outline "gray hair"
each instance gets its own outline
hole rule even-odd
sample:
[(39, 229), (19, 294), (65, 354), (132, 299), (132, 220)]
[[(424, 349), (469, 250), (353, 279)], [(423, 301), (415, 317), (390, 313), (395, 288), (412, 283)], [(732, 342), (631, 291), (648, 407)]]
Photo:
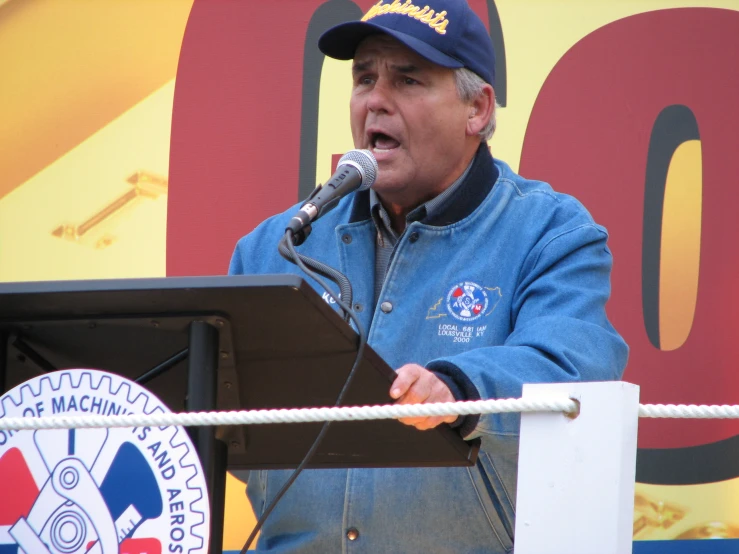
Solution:
[[(466, 68), (459, 68), (454, 70), (455, 81), (457, 90), (460, 97), (463, 102), (469, 102), (482, 93), (483, 88), (486, 83), (480, 76)], [(496, 129), (496, 118), (498, 106), (497, 99), (489, 121), (478, 134), (484, 142), (491, 139)]]

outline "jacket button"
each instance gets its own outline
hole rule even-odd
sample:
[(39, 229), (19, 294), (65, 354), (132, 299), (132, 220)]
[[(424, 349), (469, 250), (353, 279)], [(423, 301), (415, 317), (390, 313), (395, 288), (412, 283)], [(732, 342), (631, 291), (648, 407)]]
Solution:
[(359, 536), (359, 531), (355, 528), (351, 528), (347, 530), (346, 537), (347, 535), (348, 540), (352, 541), (356, 540)]
[(415, 243), (419, 238), (419, 233), (417, 232), (412, 232), (409, 237), (409, 241), (412, 243)]
[(346, 244), (350, 244), (352, 242), (352, 238), (350, 234), (344, 234), (342, 237), (342, 241)]
[(386, 301), (382, 303), (380, 307), (381, 309), (385, 314), (389, 313), (393, 310), (393, 306), (391, 302)]

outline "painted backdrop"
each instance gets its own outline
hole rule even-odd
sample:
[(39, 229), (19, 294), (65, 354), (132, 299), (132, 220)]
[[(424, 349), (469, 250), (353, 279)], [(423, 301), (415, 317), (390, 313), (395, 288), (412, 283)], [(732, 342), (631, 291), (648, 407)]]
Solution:
[[(236, 240), (266, 217), (293, 204), (330, 175), (338, 157), (353, 147), (348, 125), (349, 63), (323, 59), (315, 44), (320, 33), (333, 24), (359, 16), (373, 4), (373, 0), (110, 0), (0, 0), (0, 277), (1, 281), (224, 274)], [(498, 129), (490, 144), (493, 153), (527, 177), (549, 181), (556, 189), (576, 195), (610, 232), (615, 264), (609, 314), (632, 348), (625, 380), (641, 385), (641, 402), (739, 404), (739, 342), (734, 338), (739, 307), (739, 252), (733, 242), (739, 234), (739, 156), (739, 106), (739, 6), (735, 0), (647, 0), (586, 2), (579, 0), (468, 0), (488, 26), (498, 53)], [(638, 553), (739, 552), (739, 429), (736, 421), (640, 420), (634, 536)], [(238, 474), (229, 474), (224, 550), (239, 550), (254, 522)]]

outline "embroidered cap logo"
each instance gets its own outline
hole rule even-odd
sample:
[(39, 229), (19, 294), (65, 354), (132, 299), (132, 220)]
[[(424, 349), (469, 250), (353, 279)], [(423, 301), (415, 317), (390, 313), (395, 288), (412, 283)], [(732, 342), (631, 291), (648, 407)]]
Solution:
[(446, 10), (436, 13), (427, 5), (422, 8), (413, 4), (411, 0), (406, 0), (404, 4), (399, 0), (395, 0), (390, 4), (385, 4), (380, 0), (377, 4), (373, 5), (361, 19), (363, 21), (367, 21), (380, 15), (391, 14), (405, 15), (421, 22), (427, 25), (438, 33), (444, 35), (449, 22), (446, 18), (447, 13)]

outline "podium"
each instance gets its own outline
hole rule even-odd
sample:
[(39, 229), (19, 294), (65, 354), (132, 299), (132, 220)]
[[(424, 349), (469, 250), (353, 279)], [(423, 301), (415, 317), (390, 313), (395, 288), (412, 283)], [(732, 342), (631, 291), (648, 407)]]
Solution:
[[(50, 371), (89, 367), (117, 374), (144, 385), (172, 411), (244, 410), (333, 406), (355, 360), (359, 336), (304, 279), (295, 275), (251, 275), (241, 276), (184, 277), (0, 283), (0, 389), (3, 393), (28, 379)], [(474, 466), (480, 440), (465, 441), (447, 424), (422, 432), (393, 420), (334, 422), (307, 468)], [(324, 423), (287, 424), (188, 428), (205, 472), (211, 507), (211, 553), (221, 550), (226, 470), (290, 468), (298, 466)], [(343, 405), (393, 404), (388, 394), (395, 373), (368, 344)]]

